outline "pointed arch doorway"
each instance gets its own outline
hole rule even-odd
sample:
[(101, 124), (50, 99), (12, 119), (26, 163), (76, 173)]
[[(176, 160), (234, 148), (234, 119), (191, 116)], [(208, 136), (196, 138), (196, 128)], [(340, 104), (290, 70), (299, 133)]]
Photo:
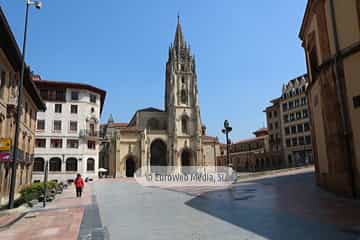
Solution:
[(155, 139), (151, 144), (150, 149), (151, 153), (150, 164), (152, 166), (166, 166), (167, 164), (167, 157), (166, 159), (167, 151), (167, 147), (164, 141), (160, 139)]
[(126, 177), (134, 177), (135, 169), (136, 171), (136, 166), (135, 161), (133, 156), (128, 156), (126, 159), (125, 163), (126, 167)]
[(190, 148), (184, 148), (181, 153), (181, 172), (186, 173), (190, 173), (191, 171), (190, 166), (192, 165), (193, 159), (193, 154)]
[(167, 148), (166, 144), (163, 140), (159, 139), (156, 139), (151, 143), (150, 148), (150, 154), (151, 152), (150, 163), (151, 171), (154, 172), (158, 173), (163, 172), (165, 171), (164, 167), (167, 166)]

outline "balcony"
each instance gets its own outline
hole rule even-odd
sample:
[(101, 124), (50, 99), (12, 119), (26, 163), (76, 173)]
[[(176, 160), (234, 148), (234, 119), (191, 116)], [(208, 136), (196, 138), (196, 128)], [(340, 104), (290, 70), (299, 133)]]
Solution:
[(86, 129), (81, 129), (79, 135), (80, 138), (99, 138), (100, 136), (100, 132), (98, 131)]

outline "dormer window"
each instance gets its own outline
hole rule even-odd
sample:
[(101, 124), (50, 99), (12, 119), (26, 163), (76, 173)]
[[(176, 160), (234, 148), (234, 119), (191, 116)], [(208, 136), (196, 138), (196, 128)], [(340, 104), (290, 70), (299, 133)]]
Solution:
[(71, 94), (71, 100), (79, 100), (79, 92), (77, 91), (72, 91)]
[(97, 96), (94, 94), (90, 94), (90, 102), (92, 103), (96, 103), (97, 100)]

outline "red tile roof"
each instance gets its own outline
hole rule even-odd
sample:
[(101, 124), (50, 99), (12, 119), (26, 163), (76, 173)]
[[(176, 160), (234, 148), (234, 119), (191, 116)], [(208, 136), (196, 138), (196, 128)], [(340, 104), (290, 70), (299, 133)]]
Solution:
[(116, 127), (124, 127), (124, 128), (128, 126), (128, 123), (118, 122), (114, 122), (116, 123), (110, 123), (109, 125)]
[(249, 142), (251, 142), (264, 139), (265, 137), (266, 136), (261, 136), (259, 137), (255, 137), (246, 139), (240, 140), (232, 144), (248, 143), (247, 142), (251, 143)]
[(266, 128), (261, 128), (257, 130), (254, 132), (259, 132), (268, 131), (268, 129)]
[(207, 142), (213, 141), (217, 142), (218, 140), (218, 138), (216, 137), (204, 135), (203, 137), (202, 135), (202, 137), (204, 141), (209, 141)]
[(141, 132), (142, 130), (135, 127), (126, 127), (124, 128), (123, 128), (119, 131), (124, 132)]

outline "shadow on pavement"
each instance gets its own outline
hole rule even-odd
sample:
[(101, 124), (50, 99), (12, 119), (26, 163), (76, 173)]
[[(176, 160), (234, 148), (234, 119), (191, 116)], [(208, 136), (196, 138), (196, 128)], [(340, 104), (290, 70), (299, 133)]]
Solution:
[(337, 197), (318, 188), (315, 183), (314, 177), (314, 173), (303, 173), (294, 175), (269, 178), (259, 180), (249, 181), (234, 185), (231, 189), (207, 192), (188, 201), (185, 204), (200, 211), (254, 233), (267, 239), (283, 240), (294, 239), (359, 239), (360, 233), (351, 230), (360, 225), (360, 205), (358, 201)]

